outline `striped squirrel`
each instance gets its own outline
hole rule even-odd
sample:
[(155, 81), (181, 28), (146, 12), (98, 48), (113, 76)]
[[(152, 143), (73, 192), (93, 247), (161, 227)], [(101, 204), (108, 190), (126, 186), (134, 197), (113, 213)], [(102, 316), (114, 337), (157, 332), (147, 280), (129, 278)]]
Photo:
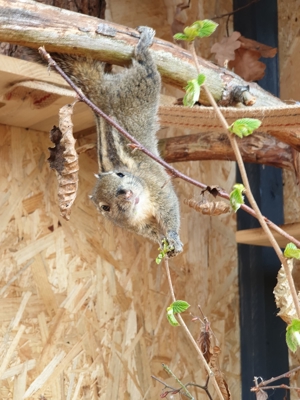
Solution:
[[(90, 198), (101, 214), (117, 225), (158, 242), (162, 247), (162, 241), (164, 237), (173, 248), (167, 253), (169, 257), (179, 254), (182, 250), (182, 244), (179, 237), (180, 216), (178, 200), (169, 177), (164, 168), (139, 150), (133, 151), (128, 145), (128, 141), (113, 127), (100, 117), (95, 115), (97, 129), (99, 172), (96, 176), (97, 182)], [(54, 58), (65, 72), (90, 100), (117, 122), (154, 154), (159, 156), (157, 145), (156, 132), (158, 128), (157, 116), (160, 88), (160, 76), (148, 49), (152, 43), (155, 31), (147, 27), (139, 27), (140, 39), (135, 49), (131, 67), (117, 74), (105, 73), (105, 66), (102, 62), (81, 57), (60, 55), (56, 54)]]

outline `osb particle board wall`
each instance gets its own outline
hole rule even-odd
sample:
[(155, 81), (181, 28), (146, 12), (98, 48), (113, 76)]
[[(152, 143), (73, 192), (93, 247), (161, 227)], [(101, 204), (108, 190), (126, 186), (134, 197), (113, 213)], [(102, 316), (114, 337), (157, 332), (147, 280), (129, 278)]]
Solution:
[[(299, 79), (300, 57), (300, 38), (299, 34), (300, 8), (300, 0), (290, 0), (288, 1), (278, 0), (279, 51), (280, 79), (281, 98), (284, 100), (300, 101), (300, 83)], [(300, 192), (299, 185), (296, 181), (293, 173), (283, 170), (284, 190), (284, 215), (286, 223), (300, 221)], [(290, 352), (290, 369), (300, 365), (300, 360), (299, 351), (294, 354)], [(300, 375), (298, 371), (291, 379), (290, 385), (300, 387)], [(300, 290), (300, 280), (299, 265), (294, 270), (294, 276), (297, 286), (297, 290)], [(291, 391), (291, 399), (298, 399), (299, 397), (296, 392)]]
[[(0, 229), (1, 251), (0, 288), (0, 399), (18, 399), (23, 398), (38, 399), (41, 394), (47, 399), (158, 399), (163, 387), (151, 379), (151, 374), (175, 386), (175, 382), (162, 370), (161, 363), (166, 363), (181, 380), (204, 384), (205, 378), (201, 364), (181, 328), (171, 328), (165, 317), (165, 310), (171, 301), (163, 265), (157, 266), (154, 261), (157, 254), (157, 245), (113, 226), (99, 217), (87, 198), (95, 181), (93, 173), (98, 171), (94, 149), (80, 155), (80, 176), (79, 193), (69, 222), (64, 221), (59, 215), (56, 202), (56, 177), (47, 164), (49, 141), (47, 133), (0, 125)], [(185, 246), (184, 254), (170, 262), (176, 297), (190, 302), (192, 314), (198, 315), (198, 303), (210, 320), (221, 347), (220, 365), (225, 373), (234, 399), (240, 397), (239, 335), (236, 248), (234, 236), (235, 222), (232, 215), (214, 218), (197, 214), (183, 204), (182, 200), (200, 192), (182, 182), (175, 182), (182, 205), (182, 223), (181, 236)], [(151, 2), (151, 7), (139, 8), (132, 0), (126, 3), (126, 10), (142, 10), (143, 14), (132, 12), (130, 21), (118, 19), (122, 13), (122, 3), (118, 2), (118, 15), (113, 8), (114, 2), (108, 3), (108, 9), (114, 20), (132, 26), (148, 24), (156, 28), (159, 37), (161, 26), (167, 35), (167, 27), (160, 23), (174, 14), (174, 4)], [(179, 169), (202, 181), (212, 184), (216, 183), (229, 190), (235, 179), (234, 164), (229, 162), (195, 162), (176, 165)], [(200, 324), (191, 321), (191, 316), (186, 312), (185, 319), (195, 337), (199, 334)], [(193, 9), (187, 16), (188, 21), (211, 16)], [(95, 136), (87, 136), (78, 139), (78, 146), (95, 141)], [(162, 134), (179, 134), (183, 131), (163, 130)], [(194, 398), (203, 399), (203, 393), (197, 392)]]

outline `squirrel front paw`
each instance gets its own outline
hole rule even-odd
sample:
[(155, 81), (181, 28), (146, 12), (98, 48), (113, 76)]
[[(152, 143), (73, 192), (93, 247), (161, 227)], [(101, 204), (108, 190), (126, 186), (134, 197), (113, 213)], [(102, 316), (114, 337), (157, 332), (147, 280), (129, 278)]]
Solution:
[(155, 36), (155, 30), (149, 27), (144, 26), (140, 26), (136, 28), (141, 35), (138, 43), (135, 50), (137, 56), (144, 53), (146, 49), (147, 49), (152, 45), (154, 36)]
[(181, 253), (183, 250), (183, 246), (178, 235), (175, 231), (168, 231), (167, 234), (166, 238), (171, 249), (171, 250), (167, 252), (168, 259), (169, 258), (174, 257)]

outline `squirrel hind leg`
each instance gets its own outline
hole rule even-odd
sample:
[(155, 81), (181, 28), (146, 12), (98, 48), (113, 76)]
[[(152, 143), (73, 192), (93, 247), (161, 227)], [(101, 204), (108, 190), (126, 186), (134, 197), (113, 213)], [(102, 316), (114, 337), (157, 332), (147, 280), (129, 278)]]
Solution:
[(139, 41), (136, 47), (135, 48), (135, 56), (144, 55), (145, 51), (152, 45), (154, 36), (155, 36), (155, 30), (149, 27), (144, 26), (140, 26), (136, 28), (139, 33), (141, 34), (140, 37)]

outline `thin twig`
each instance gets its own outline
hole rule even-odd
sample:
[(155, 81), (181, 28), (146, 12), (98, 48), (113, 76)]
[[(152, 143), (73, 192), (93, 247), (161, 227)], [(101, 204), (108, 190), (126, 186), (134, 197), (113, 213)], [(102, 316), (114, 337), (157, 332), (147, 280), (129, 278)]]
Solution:
[(212, 20), (224, 18), (222, 17), (229, 17), (242, 10), (246, 8), (247, 8), (254, 3), (256, 3), (260, 1), (261, 0), (252, 0), (247, 4), (243, 6), (238, 8), (231, 12), (219, 15), (211, 18)]
[(209, 376), (208, 375), (205, 386), (200, 385), (195, 383), (188, 383), (184, 386), (187, 386), (185, 387), (192, 386), (200, 388), (204, 390), (208, 396), (210, 400), (213, 400), (208, 389)]
[[(216, 380), (213, 372), (209, 366), (202, 352), (194, 338), (188, 328), (181, 316), (182, 315), (178, 314), (176, 316), (180, 322), (181, 326), (182, 326), (191, 342), (199, 356), (207, 372), (209, 377), (210, 377), (220, 399), (224, 400), (223, 396)], [(167, 278), (171, 295), (173, 302), (177, 301), (176, 300), (172, 283), (169, 266), (168, 260), (169, 259), (165, 257), (164, 259), (165, 263)]]
[[(229, 125), (226, 120), (212, 95), (205, 85), (202, 85), (206, 95), (215, 111), (219, 120), (224, 128), (224, 131), (227, 135), (235, 155), (237, 163), (239, 167), (243, 183), (246, 189), (246, 195), (255, 213), (258, 220), (267, 236), (279, 259), (284, 268), (289, 285), (297, 315), (300, 320), (300, 306), (292, 274), (288, 266), (286, 258), (284, 257), (280, 248), (262, 214), (253, 196), (244, 164), (235, 136), (228, 131)], [(195, 49), (194, 42), (191, 42), (191, 49), (198, 73), (202, 71), (198, 61)]]
[(260, 390), (283, 389), (293, 390), (297, 390), (300, 391), (300, 387), (293, 387), (283, 384), (279, 385), (273, 386), (267, 386), (259, 387), (259, 389), (257, 390), (252, 390), (250, 391), (258, 392)]
[[(182, 393), (182, 388), (175, 388), (169, 385), (160, 379), (153, 375), (150, 377), (159, 382), (163, 385), (164, 385), (164, 388), (169, 389), (173, 392), (177, 392), (184, 396), (188, 397), (183, 391)], [(210, 400), (213, 400), (209, 392), (208, 387), (209, 377), (207, 377), (206, 383), (203, 387), (202, 385), (191, 382), (188, 383), (184, 385), (185, 387), (192, 386), (198, 388), (199, 388), (205, 391)]]
[(164, 387), (175, 391), (178, 389), (176, 388), (175, 388), (169, 385), (160, 379), (153, 375), (151, 375), (151, 379), (152, 378), (157, 381), (164, 385)]
[[(264, 381), (261, 381), (256, 387), (262, 388), (260, 387), (264, 386), (268, 385), (268, 384), (273, 382), (282, 378), (286, 378), (291, 376), (291, 375), (299, 370), (300, 370), (300, 366), (298, 366), (291, 370), (286, 372), (286, 373), (280, 375), (276, 377), (273, 377), (268, 380)], [(255, 389), (255, 387), (251, 389), (252, 391), (256, 391), (252, 389)]]
[(163, 367), (166, 372), (174, 378), (186, 395), (186, 396), (192, 400), (195, 400), (193, 396), (191, 394), (187, 389), (186, 387), (178, 378), (173, 372), (166, 364), (162, 364)]
[[(94, 112), (95, 114), (99, 115), (114, 127), (132, 143), (134, 143), (138, 149), (163, 166), (170, 171), (172, 176), (184, 180), (193, 185), (202, 189), (206, 189), (207, 185), (193, 179), (177, 170), (159, 157), (156, 156), (149, 151), (117, 123), (109, 117), (101, 110), (93, 104), (71, 80), (44, 49), (43, 47), (39, 47), (39, 52), (48, 63), (60, 74), (79, 96), (80, 100), (87, 104)], [(293, 243), (300, 249), (300, 242), (271, 221), (265, 217), (263, 217), (267, 224), (271, 228), (287, 239), (289, 241)], [(241, 208), (246, 212), (255, 218), (257, 218), (255, 211), (250, 207), (242, 203)], [(229, 195), (226, 191), (220, 189), (218, 192), (218, 196), (227, 200), (231, 199)]]

